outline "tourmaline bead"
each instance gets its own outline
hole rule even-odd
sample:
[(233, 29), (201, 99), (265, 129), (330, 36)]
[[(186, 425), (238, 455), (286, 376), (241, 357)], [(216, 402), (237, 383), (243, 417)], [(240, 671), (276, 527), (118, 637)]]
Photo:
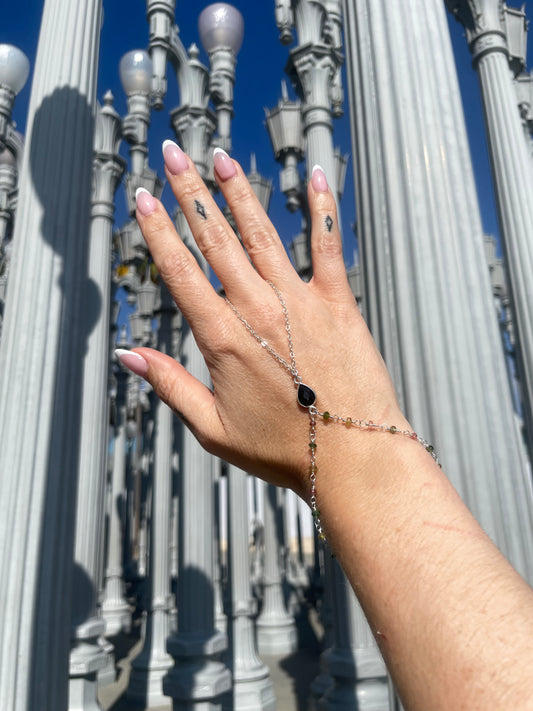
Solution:
[(430, 444), (426, 446), (426, 450), (430, 453), (432, 453), (434, 451), (434, 447)]
[(323, 416), (323, 420), (326, 421), (330, 419), (330, 413), (326, 411), (325, 411), (322, 416)]
[(313, 510), (312, 514), (314, 518), (319, 518), (320, 516), (320, 511), (318, 509), (314, 509), (316, 510)]
[(317, 446), (315, 442), (311, 442), (310, 441), (309, 446), (311, 449), (316, 449)]
[(349, 427), (352, 425), (352, 419), (350, 418), (346, 418), (345, 424), (348, 428)]
[(394, 434), (395, 433), (397, 432), (397, 427), (393, 425), (389, 429), (390, 433)]
[(315, 404), (316, 399), (316, 395), (314, 391), (308, 386), (302, 383), (300, 383), (298, 387), (297, 395), (298, 403), (303, 407), (308, 408)]
[(319, 533), (318, 536), (319, 539), (324, 542), (326, 541), (326, 537), (324, 533)]

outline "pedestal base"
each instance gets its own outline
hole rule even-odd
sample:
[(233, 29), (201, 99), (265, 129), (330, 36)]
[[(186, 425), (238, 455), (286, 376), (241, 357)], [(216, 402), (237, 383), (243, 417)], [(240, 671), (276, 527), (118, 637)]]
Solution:
[(176, 659), (176, 664), (164, 679), (163, 685), (164, 693), (173, 698), (173, 702), (172, 711), (222, 711), (223, 696), (229, 692), (232, 686), (231, 673), (223, 663), (209, 660), (204, 657), (197, 660), (190, 660)]
[(276, 711), (276, 698), (273, 685), (267, 671), (267, 676), (262, 679), (258, 679), (238, 680), (234, 681), (234, 685), (232, 697), (232, 704), (223, 704), (223, 711)]
[(129, 682), (125, 697), (134, 704), (145, 708), (172, 709), (172, 699), (164, 692), (163, 685), (163, 681), (174, 664), (171, 657), (165, 657), (159, 660), (150, 660), (149, 666), (135, 660), (132, 664)]
[(266, 623), (259, 619), (256, 626), (257, 634), (257, 645), (260, 654), (277, 656), (286, 654), (290, 654), (296, 650), (298, 643), (296, 625), (292, 618), (288, 617), (278, 621), (274, 620), (270, 620)]

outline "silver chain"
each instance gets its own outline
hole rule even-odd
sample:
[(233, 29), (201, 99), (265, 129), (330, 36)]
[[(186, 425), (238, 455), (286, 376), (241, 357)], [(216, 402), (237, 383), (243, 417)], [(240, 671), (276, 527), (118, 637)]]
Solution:
[(293, 379), (295, 385), (301, 384), (302, 380), (296, 366), (293, 342), (287, 306), (281, 293), (278, 289), (271, 281), (266, 281), (275, 293), (280, 303), (284, 319), (288, 342), (290, 364), (272, 348), (266, 340), (260, 336), (226, 296), (226, 301), (234, 313), (241, 322), (258, 343), (281, 365), (287, 370)]
[[(311, 486), (310, 497), (309, 501), (314, 523), (319, 539), (325, 542), (326, 538), (320, 519), (320, 512), (317, 504), (316, 479), (317, 475), (316, 452), (316, 418), (320, 417), (325, 422), (339, 422), (350, 428), (378, 430), (392, 434), (402, 435), (416, 441), (422, 445), (440, 467), (440, 463), (432, 445), (415, 432), (408, 430), (401, 430), (393, 425), (384, 424), (332, 414), (326, 411), (321, 412), (313, 405), (303, 404), (298, 397), (299, 403), (308, 410), (310, 421), (310, 460), (309, 475)], [(296, 387), (308, 388), (303, 383), (296, 365), (292, 335), (287, 307), (283, 296), (279, 290), (271, 281), (267, 281), (279, 300), (282, 309), (287, 337), (290, 363), (274, 350), (266, 340), (259, 335), (251, 325), (226, 296), (226, 302), (236, 316), (252, 336), (291, 376)]]

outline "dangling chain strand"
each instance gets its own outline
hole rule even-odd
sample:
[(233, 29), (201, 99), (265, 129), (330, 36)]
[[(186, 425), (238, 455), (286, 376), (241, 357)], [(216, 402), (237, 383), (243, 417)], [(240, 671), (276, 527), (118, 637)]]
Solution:
[(422, 445), (440, 467), (440, 463), (432, 445), (415, 432), (408, 430), (401, 430), (393, 425), (384, 424), (332, 414), (327, 411), (320, 412), (315, 405), (316, 395), (312, 388), (304, 384), (296, 365), (292, 335), (287, 307), (283, 296), (277, 287), (271, 282), (266, 281), (275, 293), (281, 305), (287, 335), (289, 354), (289, 363), (271, 347), (267, 341), (258, 334), (250, 324), (227, 298), (225, 300), (236, 316), (250, 334), (291, 376), (295, 385), (298, 390), (297, 399), (298, 404), (309, 412), (309, 446), (310, 454), (309, 477), (311, 487), (309, 501), (314, 523), (318, 537), (321, 541), (326, 542), (326, 537), (321, 522), (317, 501), (316, 479), (318, 470), (316, 462), (317, 446), (317, 418), (321, 418), (325, 422), (335, 422), (344, 424), (348, 428), (369, 429), (401, 435), (418, 442)]

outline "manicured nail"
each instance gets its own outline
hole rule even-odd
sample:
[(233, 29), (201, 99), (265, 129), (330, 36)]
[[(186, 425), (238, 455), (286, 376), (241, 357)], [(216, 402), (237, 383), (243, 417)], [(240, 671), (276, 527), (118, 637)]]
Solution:
[(217, 147), (214, 151), (213, 156), (215, 169), (219, 177), (224, 181), (236, 175), (236, 168), (230, 156), (221, 148)]
[(311, 182), (313, 187), (316, 192), (327, 192), (328, 188), (327, 180), (324, 172), (322, 168), (318, 165), (314, 165), (312, 172)]
[(181, 149), (174, 141), (168, 139), (163, 142), (162, 149), (164, 160), (167, 168), (172, 175), (178, 175), (188, 169), (189, 166), (186, 154)]
[(156, 208), (156, 202), (152, 195), (144, 187), (139, 187), (136, 191), (136, 205), (139, 212), (144, 216), (148, 216), (154, 212)]
[(127, 368), (135, 374), (144, 377), (148, 370), (148, 364), (142, 356), (134, 352), (123, 349), (116, 349), (115, 354), (121, 363)]

